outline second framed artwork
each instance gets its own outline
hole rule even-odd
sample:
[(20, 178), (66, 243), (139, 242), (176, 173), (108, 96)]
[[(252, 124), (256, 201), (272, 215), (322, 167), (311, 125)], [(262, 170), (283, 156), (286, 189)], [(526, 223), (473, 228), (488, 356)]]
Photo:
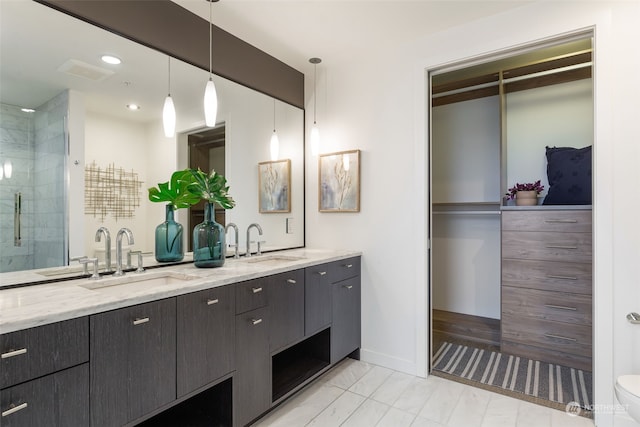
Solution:
[(319, 156), (319, 190), (319, 212), (360, 212), (360, 150), (352, 150), (346, 151), (323, 154)]
[(289, 158), (282, 160), (261, 162), (258, 164), (259, 186), (259, 213), (282, 213), (291, 212), (291, 162)]

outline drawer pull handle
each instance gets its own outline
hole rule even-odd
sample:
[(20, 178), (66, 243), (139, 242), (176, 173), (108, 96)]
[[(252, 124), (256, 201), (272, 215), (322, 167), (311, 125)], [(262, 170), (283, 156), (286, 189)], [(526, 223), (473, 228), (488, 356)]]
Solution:
[(353, 287), (353, 285), (343, 285), (343, 287), (349, 290), (351, 290)]
[(207, 301), (207, 305), (213, 305), (219, 303), (219, 299), (208, 299)]
[(251, 321), (253, 325), (257, 325), (261, 323), (262, 323), (263, 319), (261, 318), (257, 319), (252, 319)]
[(261, 287), (255, 287), (251, 289), (254, 294), (257, 293), (262, 292), (263, 288)]
[(569, 249), (574, 250), (578, 248), (577, 246), (561, 245), (546, 245), (546, 248), (553, 249)]
[(17, 350), (11, 351), (10, 351), (1, 355), (0, 356), (1, 359), (5, 359), (16, 356), (20, 355), (25, 354), (27, 353), (27, 349), (25, 348)]
[(635, 312), (628, 313), (626, 317), (628, 321), (633, 324), (640, 324), (640, 314), (639, 314)]
[(578, 221), (579, 220), (571, 219), (548, 219), (550, 220), (545, 220), (546, 223), (577, 223)]
[(554, 309), (564, 310), (573, 311), (577, 311), (577, 308), (575, 307), (561, 306), (559, 305), (545, 304), (545, 308), (546, 307)]
[(136, 319), (133, 321), (133, 325), (138, 325), (143, 324), (149, 322), (150, 318), (148, 317), (144, 317), (146, 318), (140, 318)]
[(566, 337), (558, 335), (551, 334), (545, 333), (544, 336), (550, 338), (559, 339), (573, 342), (577, 342), (577, 339), (573, 338)]
[(547, 275), (547, 278), (554, 279), (573, 280), (578, 280), (578, 278), (574, 276), (570, 276), (554, 275)]
[(296, 280), (292, 279), (287, 279), (287, 283), (294, 284), (298, 283), (297, 282)]
[(353, 266), (353, 264), (345, 264), (344, 266), (347, 268), (352, 268)]
[(27, 408), (28, 405), (27, 402), (25, 402), (17, 406), (11, 408), (7, 410), (2, 412), (1, 416), (4, 417), (10, 415), (23, 409)]
[(322, 276), (323, 276), (327, 274), (327, 272), (325, 271), (321, 271), (317, 273)]

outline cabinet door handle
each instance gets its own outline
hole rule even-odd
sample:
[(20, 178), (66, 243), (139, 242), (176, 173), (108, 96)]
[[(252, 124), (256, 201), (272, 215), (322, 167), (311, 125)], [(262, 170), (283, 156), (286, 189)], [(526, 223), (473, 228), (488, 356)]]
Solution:
[(253, 325), (257, 325), (261, 323), (262, 323), (263, 319), (261, 318), (257, 319), (252, 319), (251, 321)]
[(546, 248), (561, 249), (569, 249), (574, 250), (578, 248), (577, 246), (563, 245), (546, 245)]
[(322, 276), (323, 276), (327, 274), (327, 272), (325, 271), (321, 271), (317, 273)]
[(577, 339), (573, 338), (566, 337), (558, 335), (545, 333), (544, 336), (548, 338), (551, 338), (564, 340), (572, 342), (577, 342)]
[(213, 305), (219, 303), (219, 299), (208, 299), (207, 301), (207, 305)]
[(2, 412), (1, 415), (3, 417), (10, 415), (23, 409), (27, 408), (28, 405), (27, 402), (25, 402), (21, 404), (20, 405), (11, 407), (7, 410)]
[(546, 277), (551, 279), (555, 279), (572, 280), (578, 280), (578, 278), (574, 276), (553, 275), (552, 275), (547, 275)]
[(149, 317), (146, 317), (142, 318), (138, 318), (134, 320), (133, 321), (133, 325), (138, 325), (146, 323), (150, 321), (150, 319)]
[(353, 287), (353, 285), (343, 285), (343, 287), (349, 290), (351, 290)]
[(295, 284), (298, 282), (294, 279), (287, 279), (287, 282), (291, 284)]
[(261, 287), (255, 287), (251, 289), (254, 294), (257, 293), (262, 292), (263, 288)]
[(23, 348), (18, 350), (14, 350), (1, 354), (0, 357), (1, 359), (5, 359), (24, 354), (28, 353), (26, 348)]
[(345, 264), (344, 267), (348, 268), (352, 268), (353, 266), (353, 264)]
[(579, 221), (575, 219), (549, 219), (544, 221), (547, 223), (576, 223)]
[(573, 311), (577, 311), (577, 308), (575, 307), (564, 306), (548, 304), (544, 304), (544, 306), (549, 308), (563, 310)]

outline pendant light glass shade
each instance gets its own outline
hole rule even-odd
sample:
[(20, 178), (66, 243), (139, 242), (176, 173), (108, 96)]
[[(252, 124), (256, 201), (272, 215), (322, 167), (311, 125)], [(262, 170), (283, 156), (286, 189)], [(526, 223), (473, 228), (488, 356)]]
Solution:
[(4, 174), (6, 178), (11, 178), (12, 174), (12, 165), (11, 161), (7, 160), (4, 163), (3, 170), (4, 168)]
[(169, 94), (165, 100), (163, 110), (163, 122), (164, 132), (165, 136), (169, 138), (175, 136), (176, 118), (176, 112), (172, 98)]
[(319, 153), (319, 149), (320, 139), (319, 129), (315, 122), (311, 130), (310, 140), (311, 146), (311, 154), (316, 157)]
[(209, 127), (214, 127), (216, 124), (216, 118), (218, 106), (217, 99), (217, 93), (215, 85), (212, 79), (210, 78), (206, 85), (204, 97), (205, 125)]
[(275, 130), (274, 131), (271, 137), (270, 144), (270, 150), (271, 160), (273, 161), (278, 160), (279, 154), (279, 139), (277, 134)]

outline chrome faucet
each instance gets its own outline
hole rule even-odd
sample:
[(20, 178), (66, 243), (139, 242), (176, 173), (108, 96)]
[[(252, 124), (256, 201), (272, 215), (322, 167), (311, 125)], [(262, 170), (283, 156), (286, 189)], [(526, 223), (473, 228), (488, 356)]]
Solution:
[(121, 228), (118, 232), (116, 238), (116, 270), (113, 276), (120, 276), (124, 275), (122, 268), (122, 236), (125, 235), (127, 236), (128, 244), (130, 245), (134, 243), (134, 239), (133, 234), (128, 228)]
[(238, 243), (239, 235), (239, 230), (236, 224), (231, 222), (231, 223), (227, 224), (225, 228), (225, 234), (228, 232), (229, 228), (233, 228), (235, 237), (234, 239), (234, 243), (233, 245), (229, 245), (229, 247), (234, 247), (235, 249), (234, 259), (238, 259), (239, 257), (239, 241)]
[(95, 238), (95, 242), (101, 242), (101, 237), (104, 233), (105, 239), (105, 272), (112, 272), (111, 261), (111, 239), (109, 230), (105, 227), (101, 227), (96, 231)]
[[(257, 228), (259, 235), (262, 235), (263, 233), (262, 229), (260, 225), (256, 223), (253, 223), (248, 226), (246, 234), (246, 257), (250, 257), (251, 255), (251, 249), (250, 232), (251, 228)], [(258, 241), (258, 245), (257, 254), (255, 255), (260, 255), (261, 251), (260, 250), (261, 241)]]

